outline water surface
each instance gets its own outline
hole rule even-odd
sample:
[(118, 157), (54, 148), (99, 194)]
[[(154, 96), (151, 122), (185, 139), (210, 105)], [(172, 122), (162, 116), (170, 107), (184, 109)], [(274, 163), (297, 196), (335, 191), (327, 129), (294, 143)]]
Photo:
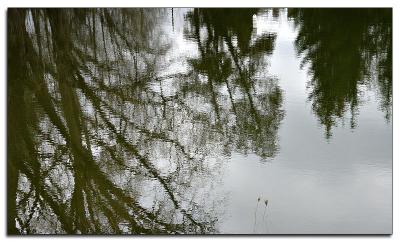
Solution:
[(389, 234), (392, 228), (392, 9), (170, 9), (12, 9), (8, 10), (7, 177), (7, 213), (9, 234), (82, 234), (247, 233), (275, 234), (356, 233)]

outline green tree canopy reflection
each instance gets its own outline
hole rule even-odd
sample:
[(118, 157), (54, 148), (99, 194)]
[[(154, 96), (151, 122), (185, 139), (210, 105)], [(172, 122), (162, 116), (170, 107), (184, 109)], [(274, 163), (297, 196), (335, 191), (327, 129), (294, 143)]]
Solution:
[[(264, 159), (274, 157), (278, 149), (277, 140), (277, 132), (284, 113), (282, 109), (282, 92), (278, 85), (276, 79), (267, 75), (268, 56), (272, 54), (276, 37), (276, 33), (266, 33), (257, 37), (253, 29), (253, 16), (260, 10), (256, 9), (196, 9), (187, 15), (188, 20), (191, 24), (186, 33), (186, 37), (196, 42), (198, 47), (199, 56), (190, 60), (193, 71), (194, 81), (185, 83), (187, 92), (194, 90), (209, 99), (214, 111), (217, 125), (221, 126), (221, 131), (229, 142), (225, 145), (243, 153), (254, 152)], [(219, 101), (221, 87), (227, 91), (227, 96), (223, 101)], [(198, 80), (204, 76), (206, 81)]]
[(351, 114), (351, 128), (356, 127), (356, 118), (362, 95), (361, 86), (376, 86), (378, 93), (381, 108), (385, 114), (385, 119), (390, 119), (391, 115), (392, 91), (392, 13), (391, 9), (289, 9), (288, 16), (294, 20), (299, 30), (296, 42), (297, 52), (303, 57), (303, 64), (309, 63), (311, 76), (310, 87), (311, 91), (309, 97), (312, 102), (312, 109), (326, 130), (326, 136), (330, 138), (332, 127), (344, 116), (345, 112), (349, 110)]
[[(267, 34), (257, 38), (253, 37), (251, 17), (255, 10), (237, 11), (247, 19), (243, 22), (237, 21), (213, 37), (209, 36), (206, 44), (199, 38), (199, 57), (187, 60), (190, 67), (185, 72), (165, 73), (169, 65), (165, 60), (174, 51), (162, 25), (168, 16), (167, 9), (10, 9), (8, 13), (8, 110), (7, 213), (9, 234), (68, 233), (98, 234), (131, 233), (159, 234), (164, 233), (217, 233), (215, 225), (224, 199), (223, 195), (208, 199), (214, 183), (218, 181), (224, 153), (253, 151), (263, 158), (273, 157), (277, 151), (277, 130), (283, 115), (281, 108), (282, 94), (274, 78), (260, 77), (266, 67), (266, 58), (272, 51), (275, 36)], [(221, 51), (217, 45), (223, 38), (225, 51)], [(215, 19), (208, 22), (210, 26), (217, 23)], [(225, 86), (228, 94), (219, 90)], [(195, 30), (200, 26), (193, 24)], [(234, 10), (229, 16), (236, 15)]]

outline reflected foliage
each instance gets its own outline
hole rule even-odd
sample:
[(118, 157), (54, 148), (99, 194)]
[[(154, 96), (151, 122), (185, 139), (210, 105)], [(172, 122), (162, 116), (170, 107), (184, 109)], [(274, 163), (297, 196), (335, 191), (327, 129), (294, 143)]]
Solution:
[[(168, 135), (168, 121), (158, 114), (162, 106), (161, 96), (146, 88), (149, 81), (156, 77), (157, 57), (165, 53), (168, 48), (156, 21), (162, 20), (163, 10), (126, 9), (27, 10), (11, 9), (8, 14), (8, 76), (8, 233), (82, 233), (86, 234), (121, 233), (212, 233), (214, 217), (206, 213), (194, 200), (195, 191), (191, 191), (191, 182), (199, 178), (192, 174), (194, 169), (207, 169), (206, 165), (195, 159), (181, 142)], [(157, 160), (171, 163), (169, 169), (162, 169)]]
[[(184, 14), (183, 39), (174, 37), (175, 31), (179, 31), (174, 22), (174, 12), (169, 9), (10, 9), (8, 13), (7, 99), (7, 229), (9, 234), (192, 234), (218, 233), (218, 220), (224, 209), (225, 195), (217, 189), (222, 176), (224, 163), (233, 153), (256, 154), (263, 160), (273, 159), (279, 151), (278, 131), (285, 114), (282, 106), (283, 92), (278, 84), (278, 79), (269, 73), (269, 60), (274, 50), (277, 33), (256, 31), (254, 21), (257, 15), (267, 15), (276, 18), (283, 12), (279, 9), (193, 9)], [(362, 88), (375, 88), (378, 92), (381, 108), (389, 120), (391, 116), (392, 85), (391, 68), (391, 12), (387, 10), (347, 10), (289, 9), (289, 15), (300, 29), (296, 44), (299, 53), (311, 68), (310, 97), (314, 112), (326, 128), (327, 136), (331, 135), (331, 129), (347, 110), (355, 115), (361, 102)], [(180, 50), (182, 42), (191, 49)], [(353, 116), (352, 126), (357, 125)]]
[(190, 25), (186, 32), (186, 37), (197, 43), (199, 56), (189, 60), (193, 78), (185, 84), (184, 95), (199, 95), (208, 102), (215, 120), (216, 127), (225, 138), (225, 150), (229, 155), (232, 150), (244, 153), (253, 152), (265, 159), (274, 157), (278, 149), (277, 140), (277, 132), (284, 115), (282, 108), (282, 92), (278, 85), (276, 79), (268, 75), (268, 57), (272, 54), (276, 37), (276, 33), (265, 33), (259, 36), (255, 34), (253, 23), (253, 16), (261, 10), (255, 9), (196, 9), (187, 15)]
[(356, 125), (356, 116), (358, 112), (358, 108), (362, 102), (363, 92), (369, 88), (376, 89), (381, 108), (387, 120), (391, 119), (392, 90), (392, 9), (289, 9), (288, 14), (294, 21), (298, 28), (298, 35), (295, 43), (299, 54), (303, 59), (303, 64), (308, 64), (311, 76), (309, 97), (312, 103), (312, 109), (326, 130), (326, 136), (330, 138), (332, 128), (349, 111), (351, 116), (350, 124), (353, 129)]
[[(277, 149), (277, 130), (283, 115), (281, 108), (282, 94), (274, 78), (265, 77), (266, 59), (272, 52), (275, 35), (253, 36), (252, 16), (257, 10), (229, 10), (224, 19), (212, 10), (194, 11), (188, 14), (187, 37), (198, 44), (198, 56), (185, 61), (188, 68), (181, 72), (168, 72), (172, 65), (167, 61), (174, 53), (162, 23), (169, 21), (169, 11), (164, 9), (9, 9), (8, 14), (8, 52), (7, 141), (8, 145), (7, 186), (7, 228), (9, 234), (77, 233), (88, 234), (133, 234), (218, 233), (215, 225), (224, 202), (224, 195), (210, 196), (220, 176), (223, 154), (254, 151), (264, 159), (275, 156)], [(204, 40), (198, 33), (205, 25), (210, 34)], [(243, 15), (243, 20), (237, 22), (237, 14)]]

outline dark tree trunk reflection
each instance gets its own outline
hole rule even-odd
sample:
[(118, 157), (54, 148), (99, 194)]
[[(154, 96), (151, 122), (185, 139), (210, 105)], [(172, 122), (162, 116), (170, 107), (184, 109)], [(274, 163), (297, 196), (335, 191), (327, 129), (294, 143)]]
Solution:
[[(283, 91), (280, 87), (278, 78), (269, 74), (269, 63), (275, 47), (277, 33), (271, 32), (257, 33), (253, 24), (255, 15), (267, 12), (275, 18), (286, 12), (279, 9), (193, 9), (185, 14), (182, 40), (194, 46), (182, 56), (173, 36), (178, 29), (180, 19), (176, 11), (169, 9), (9, 9), (8, 13), (7, 98), (7, 234), (40, 234), (44, 233), (67, 234), (192, 234), (219, 233), (217, 224), (227, 199), (218, 189), (224, 163), (233, 153), (256, 154), (263, 161), (273, 159), (279, 152), (278, 130), (285, 115), (283, 108)], [(309, 63), (312, 76), (310, 83), (310, 97), (314, 112), (326, 129), (327, 137), (336, 122), (348, 109), (355, 114), (360, 103), (360, 85), (378, 86), (381, 107), (387, 118), (391, 118), (391, 43), (391, 12), (384, 10), (346, 13), (344, 18), (333, 18), (340, 13), (333, 10), (289, 10), (289, 16), (295, 20), (299, 33), (295, 44), (305, 63)]]
[[(282, 94), (274, 79), (255, 77), (262, 69), (273, 49), (274, 35), (265, 35), (255, 39), (255, 44), (250, 44), (253, 29), (251, 17), (258, 10), (232, 11), (242, 15), (246, 20), (218, 26), (217, 13), (196, 10), (187, 17), (201, 19), (190, 23), (196, 32), (205, 25), (210, 34), (204, 42), (196, 33), (194, 40), (198, 43), (199, 59), (189, 59), (190, 67), (185, 73), (164, 74), (165, 64), (163, 58), (170, 52), (170, 44), (160, 24), (168, 17), (165, 9), (11, 9), (8, 13), (8, 191), (8, 233), (70, 233), (97, 234), (120, 233), (216, 233), (215, 223), (223, 201), (207, 201), (210, 182), (219, 178), (221, 160), (212, 159), (222, 153), (254, 151), (265, 159), (274, 156), (277, 150), (277, 130), (283, 117), (281, 108)], [(202, 100), (204, 106), (213, 107), (205, 112), (199, 110), (195, 100)], [(175, 88), (174, 95), (167, 94), (165, 88)], [(163, 82), (173, 79), (174, 85), (169, 87)], [(229, 96), (229, 103), (226, 107), (222, 100)], [(219, 92), (223, 87), (227, 89), (229, 95)], [(200, 75), (206, 76), (205, 82), (199, 81)]]

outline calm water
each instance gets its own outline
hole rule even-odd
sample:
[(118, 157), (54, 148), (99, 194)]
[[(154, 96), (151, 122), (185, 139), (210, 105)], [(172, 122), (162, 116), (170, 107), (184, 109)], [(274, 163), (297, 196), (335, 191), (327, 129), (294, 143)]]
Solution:
[(392, 233), (392, 13), (390, 9), (76, 9), (72, 10), (10, 9), (8, 13), (8, 63), (7, 118), (8, 126), (7, 205), (8, 233), (36, 234), (49, 233), (87, 234), (234, 233), (290, 234), (315, 233)]

